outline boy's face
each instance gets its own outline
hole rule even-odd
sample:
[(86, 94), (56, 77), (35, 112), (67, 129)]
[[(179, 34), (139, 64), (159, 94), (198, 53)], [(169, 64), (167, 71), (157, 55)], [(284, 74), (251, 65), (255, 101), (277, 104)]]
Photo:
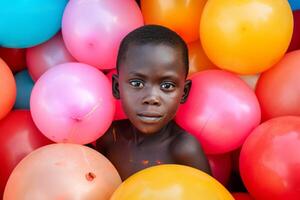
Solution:
[(119, 84), (118, 88), (123, 108), (129, 119), (136, 128), (145, 134), (155, 133), (164, 127), (169, 121), (173, 119), (180, 103), (185, 101), (191, 85), (191, 82), (185, 80), (186, 70), (183, 61), (181, 53), (178, 49), (168, 45), (160, 44), (145, 44), (141, 45), (133, 45), (129, 46), (126, 57), (121, 63), (119, 67), (119, 78), (115, 77), (114, 82)]

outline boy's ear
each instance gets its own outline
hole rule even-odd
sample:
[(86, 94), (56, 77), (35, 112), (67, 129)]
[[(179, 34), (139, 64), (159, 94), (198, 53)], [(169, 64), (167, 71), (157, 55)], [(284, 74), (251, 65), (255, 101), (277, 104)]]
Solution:
[(192, 85), (192, 81), (190, 80), (186, 80), (185, 82), (183, 94), (180, 102), (182, 104), (186, 102), (190, 91)]
[(120, 99), (119, 84), (119, 78), (117, 74), (113, 74), (112, 79), (112, 91), (113, 95), (116, 99)]

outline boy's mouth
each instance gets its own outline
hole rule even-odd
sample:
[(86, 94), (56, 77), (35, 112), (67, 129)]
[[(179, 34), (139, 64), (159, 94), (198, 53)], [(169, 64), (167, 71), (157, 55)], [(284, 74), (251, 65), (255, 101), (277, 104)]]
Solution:
[(161, 114), (157, 113), (143, 112), (145, 113), (141, 113), (137, 114), (138, 117), (142, 122), (147, 123), (155, 123), (161, 120), (163, 116)]

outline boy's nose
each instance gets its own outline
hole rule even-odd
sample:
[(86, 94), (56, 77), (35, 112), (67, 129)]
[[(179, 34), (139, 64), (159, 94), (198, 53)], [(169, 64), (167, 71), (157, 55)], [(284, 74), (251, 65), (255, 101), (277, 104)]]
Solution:
[(143, 99), (143, 104), (150, 105), (157, 105), (157, 106), (161, 105), (161, 101), (160, 103), (159, 97), (152, 95), (150, 96), (148, 96)]

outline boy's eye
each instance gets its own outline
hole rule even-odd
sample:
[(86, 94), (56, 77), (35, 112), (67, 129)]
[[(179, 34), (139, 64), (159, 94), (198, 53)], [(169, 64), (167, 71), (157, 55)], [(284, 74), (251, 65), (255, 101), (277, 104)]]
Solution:
[(133, 80), (129, 81), (130, 85), (134, 87), (135, 88), (143, 88), (144, 87), (144, 83), (142, 81), (138, 80)]
[(175, 88), (175, 84), (167, 82), (166, 83), (162, 83), (161, 86), (162, 89), (165, 90), (169, 91), (174, 89)]

